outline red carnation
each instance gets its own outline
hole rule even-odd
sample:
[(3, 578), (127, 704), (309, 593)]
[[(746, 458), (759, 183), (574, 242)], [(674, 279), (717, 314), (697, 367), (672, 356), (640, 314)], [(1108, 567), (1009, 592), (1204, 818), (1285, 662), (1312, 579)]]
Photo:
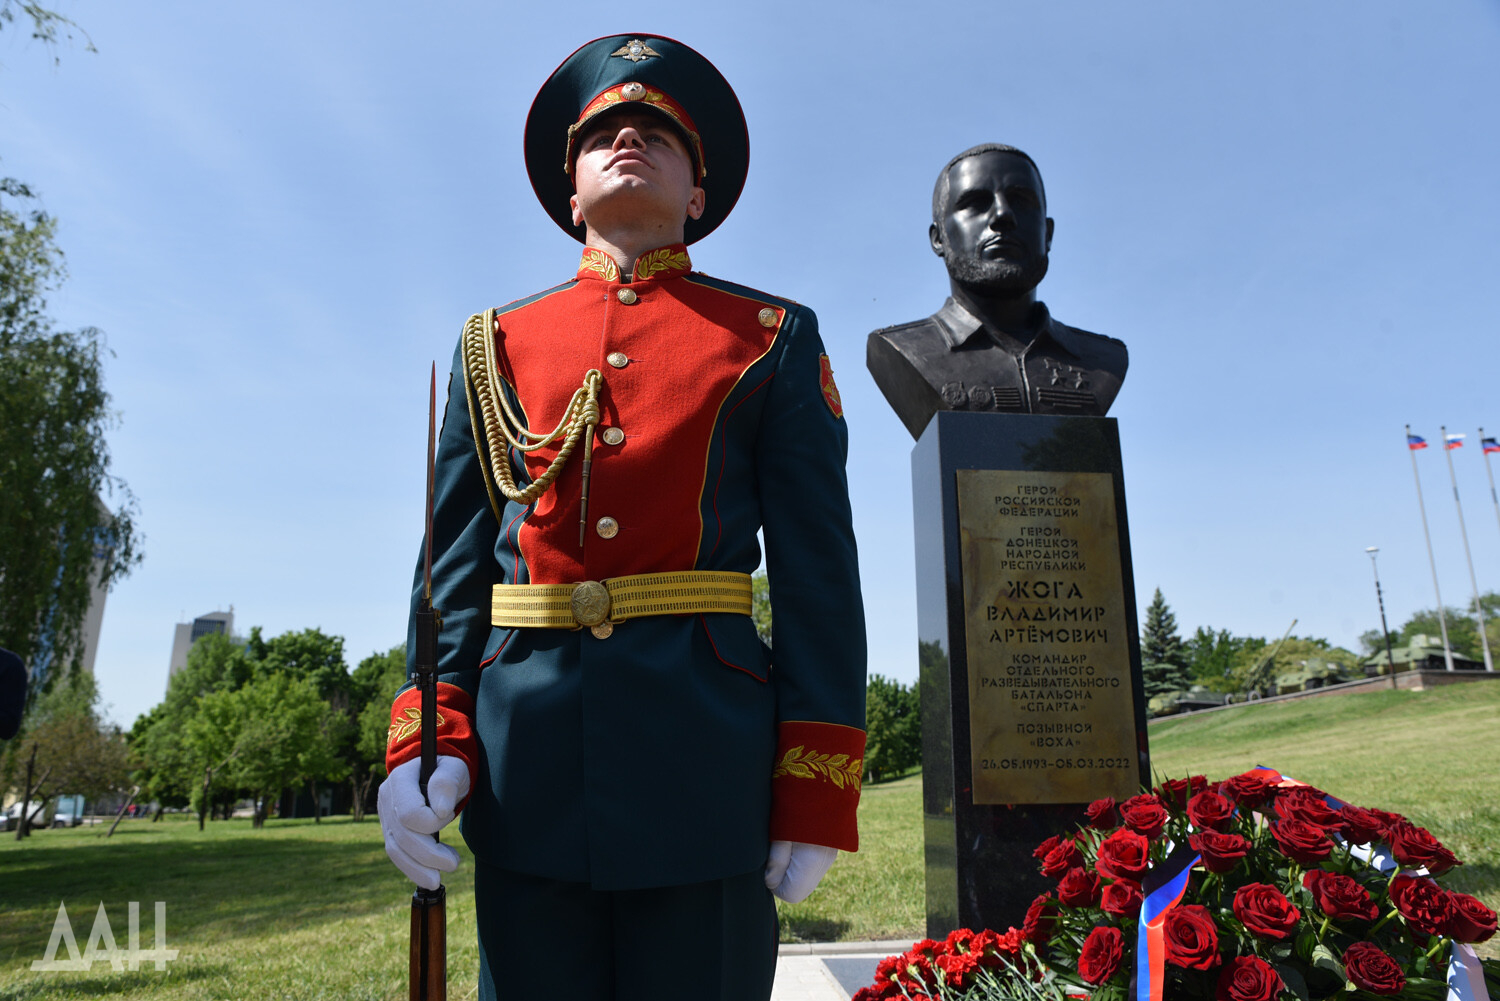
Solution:
[(1354, 919), (1373, 921), (1378, 917), (1379, 909), (1370, 894), (1354, 879), (1346, 875), (1325, 872), (1318, 868), (1305, 873), (1303, 883), (1312, 893), (1317, 906), (1332, 920), (1349, 920)]
[(1120, 829), (1103, 840), (1097, 849), (1096, 868), (1099, 874), (1106, 877), (1130, 879), (1139, 882), (1149, 869), (1149, 845), (1146, 838), (1128, 829)]
[(1198, 775), (1180, 779), (1166, 779), (1156, 788), (1155, 793), (1170, 807), (1181, 810), (1192, 796), (1207, 789), (1209, 784), (1205, 775)]
[(1411, 868), (1425, 867), (1431, 875), (1438, 875), (1461, 863), (1455, 856), (1424, 828), (1417, 827), (1404, 819), (1391, 825), (1387, 832), (1392, 853), (1399, 862)]
[(1368, 942), (1355, 942), (1346, 949), (1343, 956), (1343, 963), (1348, 978), (1358, 987), (1371, 993), (1388, 996), (1400, 993), (1407, 984), (1399, 964), (1376, 945)]
[(1105, 797), (1091, 802), (1086, 809), (1086, 815), (1089, 826), (1101, 830), (1107, 830), (1117, 825), (1116, 801), (1111, 797)]
[(1039, 945), (1045, 943), (1049, 940), (1056, 917), (1056, 906), (1049, 894), (1042, 894), (1035, 899), (1026, 912), (1020, 932), (1024, 939)]
[(1060, 902), (1065, 906), (1074, 908), (1094, 906), (1098, 903), (1100, 896), (1100, 880), (1098, 875), (1081, 868), (1075, 868), (1068, 871), (1059, 883), (1057, 891)]
[(1072, 868), (1081, 867), (1085, 862), (1075, 843), (1070, 840), (1056, 846), (1043, 858), (1040, 869), (1041, 874), (1049, 878), (1058, 878)]
[(1165, 955), (1168, 962), (1178, 966), (1206, 971), (1219, 963), (1217, 930), (1208, 908), (1198, 905), (1181, 905), (1167, 912), (1163, 924)]
[(950, 953), (937, 957), (934, 961), (934, 965), (943, 972), (945, 982), (948, 987), (963, 989), (969, 985), (975, 972), (980, 966), (980, 956), (970, 953)]
[(1102, 984), (1115, 974), (1119, 968), (1123, 957), (1123, 935), (1117, 927), (1094, 927), (1083, 942), (1076, 971), (1082, 979), (1089, 983), (1097, 985)]
[(1257, 806), (1275, 793), (1275, 784), (1261, 773), (1251, 771), (1231, 778), (1220, 783), (1220, 792), (1242, 806)]
[(1340, 828), (1345, 840), (1352, 844), (1369, 844), (1383, 837), (1386, 825), (1376, 812), (1350, 805), (1346, 805), (1340, 809)]
[[(988, 928), (976, 934), (970, 943), (969, 948), (980, 957), (980, 965), (989, 968), (994, 968), (1006, 965), (1007, 961), (1014, 962), (1021, 952), (1025, 940), (1021, 931), (1011, 928), (1004, 936)], [(1047, 900), (1045, 894), (1039, 901)]]
[(1286, 939), (1291, 933), (1301, 916), (1300, 912), (1278, 888), (1262, 883), (1250, 883), (1237, 890), (1233, 899), (1233, 913), (1249, 931), (1262, 938), (1277, 940)]
[(1138, 883), (1125, 879), (1118, 879), (1105, 887), (1102, 893), (1100, 906), (1104, 911), (1121, 917), (1134, 918), (1139, 912), (1143, 898), (1141, 889)]
[(1486, 941), (1497, 932), (1497, 914), (1476, 898), (1466, 893), (1450, 892), (1449, 897), (1452, 913), (1444, 933), (1460, 942), (1477, 943)]
[(1199, 828), (1221, 830), (1231, 821), (1234, 811), (1234, 806), (1229, 800), (1215, 792), (1206, 790), (1195, 795), (1188, 801), (1186, 809), (1190, 821)]
[(970, 951), (970, 942), (975, 936), (975, 932), (967, 928), (958, 928), (949, 933), (944, 942), (945, 950), (951, 953)]
[(1296, 818), (1326, 831), (1340, 828), (1342, 821), (1339, 812), (1328, 805), (1322, 794), (1308, 787), (1295, 787), (1284, 791), (1277, 798), (1274, 805), (1275, 812), (1284, 819)]
[(1273, 1001), (1283, 988), (1283, 982), (1274, 969), (1262, 959), (1252, 956), (1237, 956), (1224, 966), (1216, 982), (1216, 1001)]
[(1149, 839), (1156, 839), (1161, 833), (1169, 817), (1168, 811), (1156, 795), (1142, 794), (1130, 798), (1120, 803), (1119, 810), (1122, 820), (1127, 827)]
[(1270, 832), (1283, 853), (1304, 866), (1315, 865), (1328, 857), (1333, 847), (1324, 830), (1305, 821), (1292, 817), (1270, 825)]
[(1431, 879), (1415, 877), (1404, 872), (1397, 875), (1390, 884), (1389, 893), (1390, 898), (1409, 925), (1427, 934), (1442, 934), (1452, 919), (1453, 904), (1448, 893)]
[(1206, 830), (1189, 836), (1189, 843), (1193, 850), (1199, 853), (1205, 868), (1214, 873), (1227, 873), (1251, 851), (1252, 845), (1248, 839), (1238, 834), (1226, 834), (1211, 830)]

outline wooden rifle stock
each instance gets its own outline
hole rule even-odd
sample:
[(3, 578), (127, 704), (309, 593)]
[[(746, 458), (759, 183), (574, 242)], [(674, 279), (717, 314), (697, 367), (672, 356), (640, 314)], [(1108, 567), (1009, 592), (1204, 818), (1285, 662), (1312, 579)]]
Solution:
[(446, 1001), (446, 937), (445, 888), (440, 884), (436, 890), (417, 889), (412, 896), (410, 964), (409, 977), (411, 1001)]

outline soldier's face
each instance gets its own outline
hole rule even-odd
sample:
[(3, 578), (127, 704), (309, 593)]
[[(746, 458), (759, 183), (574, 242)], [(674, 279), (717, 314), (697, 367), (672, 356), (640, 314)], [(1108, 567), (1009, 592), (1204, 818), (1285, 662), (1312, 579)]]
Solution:
[(1046, 275), (1053, 224), (1046, 214), (1041, 185), (1032, 165), (1025, 158), (1003, 152), (990, 152), (962, 159), (949, 168), (947, 200), (941, 224), (935, 223), (929, 231), (934, 251), (943, 257), (950, 274), (961, 283), (989, 295), (1017, 295), (1031, 291)]
[(695, 185), (691, 156), (681, 136), (665, 119), (655, 113), (622, 111), (599, 116), (579, 137), (574, 172), (575, 194), (570, 201), (574, 223), (601, 232), (622, 225), (637, 229), (676, 231), (676, 237), (664, 242), (678, 242), (685, 219), (701, 217), (705, 203), (703, 189)]

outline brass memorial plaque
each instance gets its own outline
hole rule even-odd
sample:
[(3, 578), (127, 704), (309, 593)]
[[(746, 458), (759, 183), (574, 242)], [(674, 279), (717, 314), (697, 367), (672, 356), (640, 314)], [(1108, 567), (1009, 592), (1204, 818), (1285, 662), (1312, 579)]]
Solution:
[(957, 470), (956, 475), (968, 665), (973, 802), (977, 804), (1085, 803), (1106, 795), (1122, 800), (1140, 791), (1128, 639), (1112, 476), (1107, 473), (1078, 473)]

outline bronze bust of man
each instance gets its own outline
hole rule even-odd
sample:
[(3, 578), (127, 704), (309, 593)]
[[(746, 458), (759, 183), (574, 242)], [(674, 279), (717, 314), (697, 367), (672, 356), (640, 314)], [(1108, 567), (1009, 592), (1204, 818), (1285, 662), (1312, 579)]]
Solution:
[(983, 144), (964, 151), (947, 163), (934, 188), (930, 243), (949, 271), (951, 295), (938, 312), (927, 319), (881, 329), (869, 334), (866, 363), (881, 391), (915, 439), (938, 410), (957, 410), (1103, 416), (1113, 401), (1127, 372), (1128, 356), (1123, 341), (1064, 325), (1052, 318), (1045, 304), (1036, 299), (1035, 289), (1046, 274), (1054, 223), (1048, 216), (1040, 171), (1025, 152), (1002, 144)]

